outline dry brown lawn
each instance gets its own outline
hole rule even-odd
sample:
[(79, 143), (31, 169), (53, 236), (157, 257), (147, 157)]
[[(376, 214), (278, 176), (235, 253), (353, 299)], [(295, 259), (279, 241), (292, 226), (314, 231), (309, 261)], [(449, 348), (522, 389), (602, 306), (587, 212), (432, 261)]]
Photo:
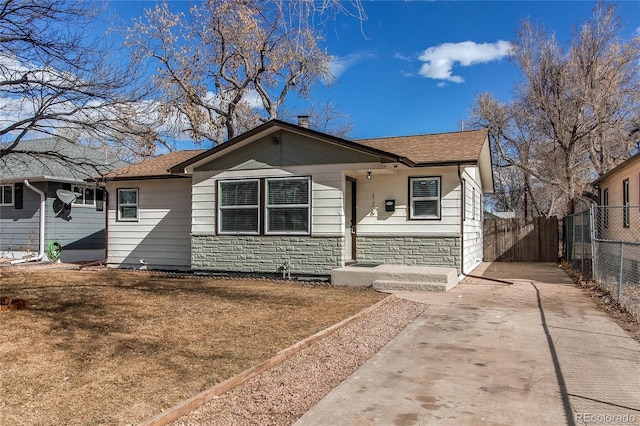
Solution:
[(269, 358), (282, 349), (370, 306), (385, 297), (374, 291), (262, 280), (183, 278), (119, 271), (18, 271), (1, 268), (0, 296), (28, 299), (29, 309), (0, 312), (0, 424), (80, 424), (84, 425), (136, 423)]

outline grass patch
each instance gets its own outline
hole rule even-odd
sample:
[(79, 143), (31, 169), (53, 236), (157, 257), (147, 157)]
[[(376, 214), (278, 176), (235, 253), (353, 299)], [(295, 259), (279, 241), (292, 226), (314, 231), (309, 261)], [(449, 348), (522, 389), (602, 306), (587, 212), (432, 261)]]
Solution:
[(271, 357), (279, 351), (379, 301), (386, 296), (369, 290), (246, 279), (169, 278), (150, 274), (116, 271), (7, 271), (5, 267), (0, 273), (0, 296), (28, 299), (28, 309), (0, 312), (0, 361), (0, 424), (125, 424), (138, 422)]

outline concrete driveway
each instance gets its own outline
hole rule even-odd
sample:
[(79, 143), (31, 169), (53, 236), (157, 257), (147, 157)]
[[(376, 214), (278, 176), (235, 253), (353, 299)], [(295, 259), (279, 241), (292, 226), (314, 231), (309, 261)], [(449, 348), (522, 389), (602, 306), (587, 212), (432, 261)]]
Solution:
[(295, 425), (545, 425), (640, 424), (640, 343), (634, 340), (604, 313), (554, 264), (484, 263), (473, 274), (514, 282), (509, 284), (483, 279), (468, 278), (448, 293), (395, 292), (397, 296), (429, 304), (430, 308), (345, 381), (302, 417)]

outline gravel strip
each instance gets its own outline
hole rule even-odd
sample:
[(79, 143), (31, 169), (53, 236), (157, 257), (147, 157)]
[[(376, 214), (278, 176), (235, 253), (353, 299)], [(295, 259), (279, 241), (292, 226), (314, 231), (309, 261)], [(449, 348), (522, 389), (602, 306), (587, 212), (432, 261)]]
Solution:
[(339, 330), (264, 372), (226, 393), (213, 399), (194, 411), (172, 423), (174, 425), (291, 425), (333, 389), (369, 359), (419, 315), (427, 309), (427, 305), (395, 298), (373, 311), (358, 318)]

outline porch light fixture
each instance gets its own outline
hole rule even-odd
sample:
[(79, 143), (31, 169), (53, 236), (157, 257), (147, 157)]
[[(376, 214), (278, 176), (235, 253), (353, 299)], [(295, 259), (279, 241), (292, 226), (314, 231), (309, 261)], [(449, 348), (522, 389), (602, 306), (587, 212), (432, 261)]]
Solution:
[(372, 178), (372, 173), (369, 169), (369, 171), (367, 171), (367, 177), (366, 175), (367, 180), (371, 180)]

